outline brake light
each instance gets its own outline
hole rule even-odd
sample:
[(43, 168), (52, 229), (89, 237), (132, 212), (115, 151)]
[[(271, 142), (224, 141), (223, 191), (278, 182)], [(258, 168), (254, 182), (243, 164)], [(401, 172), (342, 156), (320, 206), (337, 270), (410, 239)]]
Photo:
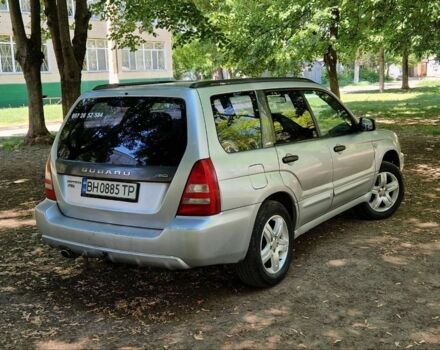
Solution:
[(185, 187), (181, 200), (177, 214), (185, 216), (206, 216), (218, 214), (221, 208), (220, 193), (216, 173), (212, 162), (209, 158), (197, 161), (194, 165), (192, 169)]
[(56, 195), (53, 186), (53, 182), (51, 170), (50, 165), (50, 157), (49, 157), (46, 163), (45, 172), (45, 194), (48, 199), (56, 201)]

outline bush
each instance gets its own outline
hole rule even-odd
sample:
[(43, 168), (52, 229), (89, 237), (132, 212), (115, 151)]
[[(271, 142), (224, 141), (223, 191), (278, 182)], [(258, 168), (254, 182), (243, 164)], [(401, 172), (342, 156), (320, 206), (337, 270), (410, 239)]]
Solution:
[[(360, 82), (379, 83), (379, 74), (376, 70), (369, 68), (362, 68), (361, 66), (360, 72), (360, 76), (359, 78)], [(347, 68), (342, 72), (338, 73), (338, 77), (339, 85), (342, 86), (353, 84), (354, 70)], [(325, 69), (322, 78), (322, 84), (327, 86), (329, 85), (328, 74)], [(392, 81), (392, 79), (384, 79), (387, 81)]]
[[(348, 85), (353, 83), (353, 71), (350, 69), (345, 69), (342, 73), (338, 73), (338, 77), (339, 85), (342, 86)], [(322, 77), (322, 85), (324, 85), (328, 86), (329, 82), (327, 70), (324, 70), (324, 73)]]
[(379, 74), (375, 70), (369, 69), (362, 69), (361, 67), (360, 72), (360, 81), (367, 81), (371, 83), (374, 83), (379, 82)]

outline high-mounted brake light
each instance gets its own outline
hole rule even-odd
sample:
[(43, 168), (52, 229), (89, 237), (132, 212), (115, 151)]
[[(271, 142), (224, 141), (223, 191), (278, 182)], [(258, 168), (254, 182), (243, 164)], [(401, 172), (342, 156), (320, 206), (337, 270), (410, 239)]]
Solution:
[(220, 193), (216, 173), (212, 162), (209, 158), (197, 161), (194, 165), (191, 171), (182, 196), (177, 215), (190, 216), (206, 216), (218, 214), (221, 208)]
[(56, 201), (56, 195), (53, 187), (53, 183), (52, 174), (50, 166), (50, 157), (49, 157), (46, 163), (45, 172), (45, 194), (48, 199)]

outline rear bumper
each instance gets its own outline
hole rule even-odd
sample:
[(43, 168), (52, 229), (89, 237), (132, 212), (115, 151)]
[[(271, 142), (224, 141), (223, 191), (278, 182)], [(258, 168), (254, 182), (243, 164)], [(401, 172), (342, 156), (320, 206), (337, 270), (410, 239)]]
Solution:
[(56, 202), (46, 199), (36, 207), (35, 214), (37, 225), (43, 236), (43, 241), (52, 246), (59, 248), (67, 248), (78, 254), (94, 257), (108, 257), (111, 261), (163, 267), (170, 269), (185, 269), (198, 266), (232, 263), (236, 263), (245, 257), (248, 247), (256, 214), (258, 209), (258, 205), (249, 206), (226, 211), (214, 216), (206, 217), (176, 217), (167, 228), (160, 230), (109, 224), (76, 219), (64, 216), (60, 211)]

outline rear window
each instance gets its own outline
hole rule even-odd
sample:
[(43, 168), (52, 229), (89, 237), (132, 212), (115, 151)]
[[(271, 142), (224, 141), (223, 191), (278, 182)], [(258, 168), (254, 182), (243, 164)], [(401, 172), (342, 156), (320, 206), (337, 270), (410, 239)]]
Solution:
[(187, 143), (187, 130), (185, 104), (183, 99), (159, 97), (113, 97), (111, 98), (89, 98), (81, 100), (74, 109), (60, 134), (60, 139), (58, 147), (58, 157), (62, 159), (98, 163), (118, 165), (149, 166), (177, 166), (183, 156)]

